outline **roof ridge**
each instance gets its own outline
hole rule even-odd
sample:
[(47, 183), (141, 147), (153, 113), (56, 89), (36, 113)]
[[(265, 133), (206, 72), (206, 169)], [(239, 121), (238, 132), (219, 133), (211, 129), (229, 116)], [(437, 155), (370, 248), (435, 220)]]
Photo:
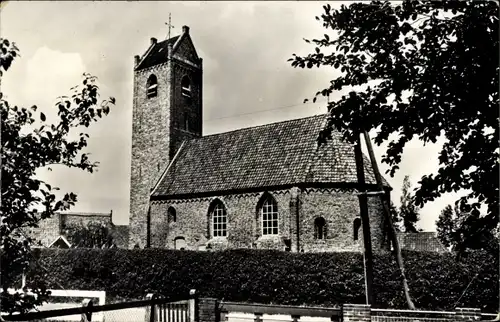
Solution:
[(198, 140), (203, 138), (232, 133), (240, 131), (248, 130), (257, 128), (262, 127), (267, 127), (274, 126), (278, 124), (296, 121), (303, 120), (310, 118), (317, 118), (317, 117), (326, 115), (326, 113), (321, 113), (323, 114), (318, 114), (310, 116), (293, 119), (280, 121), (258, 125), (232, 130), (224, 132), (215, 133), (207, 135), (205, 135), (201, 137), (193, 139), (191, 140)]
[(58, 214), (70, 215), (89, 216), (110, 216), (113, 215), (109, 212), (79, 212), (71, 211), (69, 212), (61, 211), (59, 212), (55, 212)]

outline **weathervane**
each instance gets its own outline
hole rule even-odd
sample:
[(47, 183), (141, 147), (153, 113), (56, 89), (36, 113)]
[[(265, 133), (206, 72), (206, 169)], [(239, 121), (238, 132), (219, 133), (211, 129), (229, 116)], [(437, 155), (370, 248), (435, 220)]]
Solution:
[(169, 19), (168, 23), (166, 23), (164, 24), (168, 26), (168, 38), (166, 39), (170, 39), (171, 33), (171, 29), (175, 27), (171, 24), (171, 13), (169, 13)]

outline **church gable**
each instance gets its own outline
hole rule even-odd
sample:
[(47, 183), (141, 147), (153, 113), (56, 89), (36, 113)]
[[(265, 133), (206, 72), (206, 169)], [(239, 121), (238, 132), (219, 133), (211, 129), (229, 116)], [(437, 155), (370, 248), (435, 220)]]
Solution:
[(154, 38), (151, 39), (152, 43), (150, 47), (143, 56), (140, 60), (139, 64), (136, 66), (135, 70), (139, 70), (154, 66), (160, 64), (167, 62), (168, 58), (168, 47), (176, 43), (181, 36), (175, 36), (175, 37), (159, 42)]
[[(189, 27), (184, 26), (182, 35), (173, 37), (163, 41), (158, 42), (156, 38), (151, 38), (151, 45), (141, 58), (139, 58), (135, 69), (136, 71), (165, 63), (168, 61), (170, 55), (181, 60), (186, 60), (194, 64), (198, 64), (199, 60), (196, 50), (189, 34)], [(173, 51), (169, 54), (169, 50)]]
[(178, 44), (176, 43), (173, 49), (173, 55), (175, 58), (179, 58), (183, 60), (187, 60), (193, 63), (197, 64), (199, 59), (196, 50), (189, 34), (185, 34), (184, 36), (179, 39), (179, 43)]

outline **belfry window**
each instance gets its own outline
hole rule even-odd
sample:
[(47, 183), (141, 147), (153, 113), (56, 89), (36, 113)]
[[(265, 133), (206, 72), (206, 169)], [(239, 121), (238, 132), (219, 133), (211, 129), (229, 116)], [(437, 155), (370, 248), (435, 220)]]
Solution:
[(156, 97), (157, 95), (158, 84), (157, 83), (157, 79), (155, 75), (151, 75), (148, 79), (147, 84), (147, 90), (146, 94), (148, 98)]
[(190, 79), (186, 76), (185, 75), (182, 79), (181, 84), (181, 88), (182, 96), (190, 98), (191, 96), (191, 84)]
[(279, 231), (278, 226), (279, 228), (279, 218), (277, 202), (275, 200), (272, 196), (268, 195), (262, 204), (261, 210), (262, 226), (262, 235), (278, 235)]

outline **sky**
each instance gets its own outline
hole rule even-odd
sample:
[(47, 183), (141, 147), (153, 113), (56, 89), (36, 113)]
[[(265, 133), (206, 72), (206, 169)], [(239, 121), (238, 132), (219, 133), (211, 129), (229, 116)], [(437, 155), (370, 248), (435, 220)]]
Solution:
[[(48, 115), (53, 115), (57, 96), (70, 94), (70, 88), (82, 81), (82, 73), (87, 72), (99, 78), (101, 98), (115, 97), (117, 102), (109, 115), (89, 128), (90, 139), (87, 151), (91, 153), (91, 159), (100, 162), (99, 170), (92, 174), (75, 169), (56, 168), (51, 171), (41, 170), (38, 175), (63, 191), (72, 191), (78, 195), (78, 203), (70, 211), (93, 212), (113, 212), (113, 221), (118, 224), (128, 224), (129, 209), (133, 68), (134, 55), (142, 55), (149, 46), (151, 36), (161, 41), (167, 37), (169, 13), (172, 18), (171, 36), (179, 34), (183, 25), (189, 26), (192, 39), (204, 66), (203, 119), (204, 135), (223, 132), (246, 127), (310, 116), (326, 112), (326, 100), (304, 104), (304, 98), (312, 98), (317, 91), (326, 87), (336, 75), (335, 71), (326, 68), (305, 70), (292, 68), (288, 60), (293, 54), (304, 55), (315, 49), (302, 39), (320, 38), (326, 31), (315, 17), (323, 12), (324, 2), (314, 1), (259, 2), (203, 1), (174, 2), (124, 1), (38, 1), (2, 2), (0, 26), (0, 36), (15, 42), (21, 54), (2, 79), (2, 93), (11, 104), (28, 107), (35, 104)], [(394, 177), (385, 176), (393, 188), (392, 199), (398, 206), (404, 176), (409, 175), (414, 187), (423, 174), (435, 173), (438, 168), (437, 156), (443, 142), (425, 145), (414, 139), (405, 148), (400, 168)], [(448, 194), (421, 208), (419, 227), (426, 231), (435, 230), (435, 222), (443, 208), (457, 199), (457, 194)], [(375, 151), (382, 173), (387, 169), (387, 165), (379, 163), (386, 147), (374, 145)], [(348, 92), (344, 91), (332, 94), (331, 101)], [(331, 2), (334, 8), (350, 2)]]

